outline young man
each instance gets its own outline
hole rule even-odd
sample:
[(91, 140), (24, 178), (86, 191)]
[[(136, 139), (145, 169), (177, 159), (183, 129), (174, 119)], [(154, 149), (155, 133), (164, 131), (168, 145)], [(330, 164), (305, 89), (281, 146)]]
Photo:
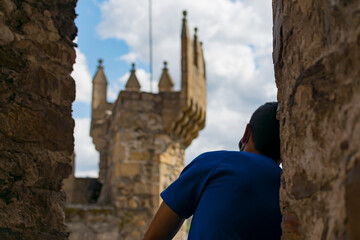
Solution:
[(254, 112), (239, 144), (240, 152), (224, 151), (208, 152), (197, 157), (184, 169), (179, 178), (160, 194), (163, 201), (148, 230), (143, 240), (153, 240), (172, 239), (179, 229), (185, 219), (193, 215), (191, 226), (188, 239), (198, 240), (202, 239), (209, 240), (213, 239), (224, 240), (232, 239), (269, 240), (281, 239), (281, 216), (279, 204), (279, 193), (281, 168), (278, 166), (280, 159), (279, 123), (276, 117), (278, 104), (275, 102), (263, 104)]

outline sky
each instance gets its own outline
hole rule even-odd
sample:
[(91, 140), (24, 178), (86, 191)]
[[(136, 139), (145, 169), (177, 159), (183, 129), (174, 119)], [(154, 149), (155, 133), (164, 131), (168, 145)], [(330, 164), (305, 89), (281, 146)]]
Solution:
[[(185, 164), (203, 152), (218, 150), (238, 150), (238, 143), (245, 127), (253, 111), (259, 106), (268, 101), (276, 101), (277, 90), (275, 83), (272, 59), (272, 16), (271, 1), (257, 0), (152, 0), (153, 30), (153, 76), (152, 89), (156, 94), (158, 81), (163, 67), (163, 61), (167, 61), (170, 74), (175, 82), (175, 90), (180, 90), (180, 38), (183, 10), (187, 10), (187, 16), (190, 33), (194, 33), (193, 29), (197, 26), (199, 39), (203, 42), (203, 48), (206, 64), (207, 86), (207, 114), (206, 125), (199, 135), (185, 151)], [(136, 73), (143, 91), (150, 92), (149, 55), (149, 0), (79, 0), (76, 9), (78, 15), (75, 21), (78, 28), (76, 55), (76, 61), (72, 75), (76, 83), (76, 99), (73, 105), (73, 117), (75, 121), (75, 176), (80, 177), (96, 177), (98, 173), (99, 154), (95, 149), (89, 134), (91, 111), (92, 78), (97, 70), (98, 59), (103, 59), (104, 70), (108, 81), (108, 102), (115, 102), (119, 92), (123, 89), (129, 76), (132, 61), (136, 63)]]

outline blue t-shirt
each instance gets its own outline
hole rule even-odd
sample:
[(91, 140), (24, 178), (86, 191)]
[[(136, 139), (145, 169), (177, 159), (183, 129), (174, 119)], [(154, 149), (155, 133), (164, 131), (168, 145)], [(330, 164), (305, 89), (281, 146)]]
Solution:
[(193, 240), (208, 240), (212, 239), (225, 240), (229, 239), (256, 240), (279, 240), (281, 236), (281, 216), (279, 204), (279, 193), (281, 168), (271, 159), (262, 155), (245, 152), (217, 151), (202, 154), (192, 161), (182, 172), (179, 178), (160, 194), (164, 201), (174, 212), (183, 218), (193, 217), (188, 239)]

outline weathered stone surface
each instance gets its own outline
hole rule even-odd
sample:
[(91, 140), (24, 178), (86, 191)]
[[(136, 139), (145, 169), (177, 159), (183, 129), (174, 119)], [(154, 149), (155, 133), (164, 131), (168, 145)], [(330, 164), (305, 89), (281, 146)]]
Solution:
[(360, 161), (360, 77), (360, 1), (315, 1), (311, 0), (295, 1), (273, 0), (274, 24), (274, 45), (273, 58), (275, 66), (275, 74), (281, 108), (280, 112), (283, 171), (281, 193), (281, 205), (283, 216), (283, 239), (359, 239), (359, 202), (360, 190), (358, 165)]
[(13, 41), (14, 39), (14, 35), (10, 29), (5, 24), (1, 23), (0, 24), (0, 45), (5, 45)]
[(0, 239), (68, 239), (68, 234), (64, 222), (63, 204), (65, 200), (65, 194), (61, 191), (62, 181), (72, 172), (73, 136), (74, 123), (71, 113), (71, 105), (75, 97), (75, 84), (70, 75), (75, 58), (75, 53), (72, 42), (76, 34), (76, 28), (74, 24), (76, 0), (46, 1), (21, 1), (3, 0), (0, 4)]

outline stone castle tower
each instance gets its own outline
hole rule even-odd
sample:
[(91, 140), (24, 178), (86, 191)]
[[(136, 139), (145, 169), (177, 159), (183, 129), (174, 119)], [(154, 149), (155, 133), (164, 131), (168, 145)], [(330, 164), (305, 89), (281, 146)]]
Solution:
[[(92, 113), (90, 134), (97, 150), (100, 154), (99, 177), (102, 187), (97, 203), (104, 206), (114, 206), (114, 211), (119, 223), (118, 230), (109, 230), (115, 234), (110, 236), (122, 239), (139, 239), (147, 228), (155, 212), (161, 203), (160, 194), (168, 185), (178, 177), (184, 166), (184, 151), (198, 135), (199, 131), (205, 127), (206, 105), (206, 84), (205, 65), (201, 43), (198, 41), (197, 28), (192, 39), (188, 29), (186, 15), (184, 10), (181, 37), (181, 90), (175, 92), (173, 88), (174, 84), (165, 61), (163, 71), (159, 83), (159, 93), (155, 94), (141, 91), (141, 87), (137, 78), (134, 63), (124, 90), (119, 93), (117, 100), (113, 103), (107, 103), (107, 83), (101, 59), (93, 80)], [(71, 231), (87, 231), (83, 229), (74, 230), (74, 218), (69, 217), (68, 220)], [(103, 239), (99, 235), (91, 239)], [(81, 237), (72, 237), (72, 239), (86, 239)], [(72, 189), (80, 189), (75, 185)], [(178, 235), (179, 240), (184, 238)]]

